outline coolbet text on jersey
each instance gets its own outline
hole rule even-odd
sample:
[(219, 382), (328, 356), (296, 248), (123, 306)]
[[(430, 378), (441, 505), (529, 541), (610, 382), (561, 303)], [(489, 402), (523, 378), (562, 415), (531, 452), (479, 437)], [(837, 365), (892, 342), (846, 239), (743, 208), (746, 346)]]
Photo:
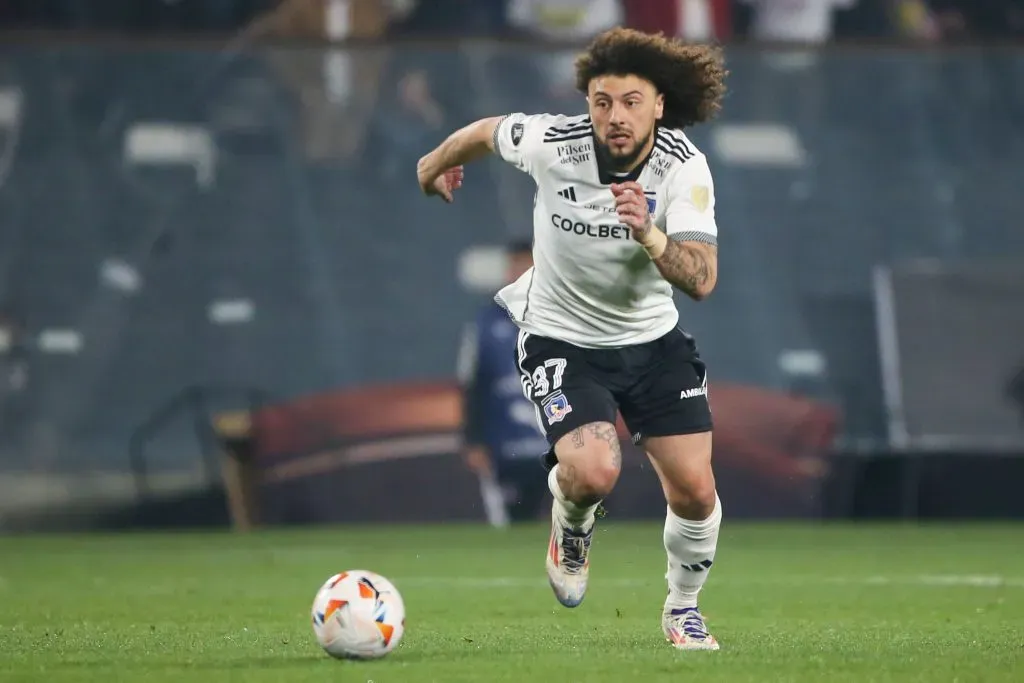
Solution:
[(594, 148), (592, 125), (589, 116), (531, 115), (516, 113), (505, 116), (495, 130), (494, 147), (503, 159), (533, 177), (537, 185), (534, 212), (534, 267), (494, 297), (525, 333), (561, 340), (585, 348), (618, 347), (646, 343), (664, 336), (678, 324), (678, 312), (673, 301), (672, 287), (660, 274), (643, 248), (631, 238), (630, 229), (619, 222), (609, 184), (633, 179), (644, 188), (653, 223), (673, 240), (717, 243), (714, 190), (706, 158), (680, 130), (656, 128), (653, 152), (633, 173), (617, 177), (599, 169)]

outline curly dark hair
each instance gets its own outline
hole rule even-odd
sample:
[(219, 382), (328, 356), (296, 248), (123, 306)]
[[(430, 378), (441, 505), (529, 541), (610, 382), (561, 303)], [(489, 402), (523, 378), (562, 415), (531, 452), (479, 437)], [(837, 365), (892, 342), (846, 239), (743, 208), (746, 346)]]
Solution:
[(583, 54), (576, 59), (576, 87), (586, 95), (591, 80), (604, 75), (635, 75), (652, 83), (664, 99), (662, 125), (669, 128), (682, 128), (711, 120), (719, 112), (726, 89), (724, 81), (728, 74), (721, 49), (715, 46), (690, 44), (667, 38), (661, 33), (652, 35), (628, 28), (615, 28), (598, 35)]

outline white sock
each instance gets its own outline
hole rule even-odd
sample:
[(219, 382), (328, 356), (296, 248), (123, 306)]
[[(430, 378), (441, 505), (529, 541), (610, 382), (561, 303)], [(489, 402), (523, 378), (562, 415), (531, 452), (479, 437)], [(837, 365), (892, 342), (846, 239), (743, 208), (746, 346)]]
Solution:
[(557, 465), (549, 472), (548, 481), (549, 488), (554, 498), (554, 509), (559, 521), (565, 526), (577, 530), (586, 530), (594, 523), (594, 515), (597, 505), (581, 506), (567, 499), (560, 487), (557, 476), (559, 466)]
[(691, 521), (682, 519), (668, 509), (664, 532), (664, 542), (668, 557), (668, 571), (666, 576), (669, 590), (668, 606), (672, 608), (696, 607), (698, 594), (706, 580), (715, 556), (722, 514), (720, 501), (716, 493), (715, 509), (705, 521)]

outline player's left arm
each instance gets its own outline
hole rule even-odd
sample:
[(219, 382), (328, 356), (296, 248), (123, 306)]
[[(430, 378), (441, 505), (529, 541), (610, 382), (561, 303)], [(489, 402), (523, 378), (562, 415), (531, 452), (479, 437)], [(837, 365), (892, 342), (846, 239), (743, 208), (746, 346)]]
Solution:
[(695, 300), (702, 300), (712, 292), (717, 282), (718, 269), (717, 228), (714, 215), (714, 192), (709, 169), (703, 156), (697, 156), (676, 169), (668, 180), (665, 231), (661, 230), (653, 223), (642, 188), (636, 182), (613, 186), (618, 212), (624, 223), (630, 227), (634, 239), (644, 246), (658, 270), (666, 280)]
[(665, 247), (660, 256), (655, 257), (649, 248), (654, 263), (664, 278), (696, 301), (703, 300), (712, 292), (717, 282), (717, 247), (703, 242), (685, 240), (681, 242), (668, 235)]

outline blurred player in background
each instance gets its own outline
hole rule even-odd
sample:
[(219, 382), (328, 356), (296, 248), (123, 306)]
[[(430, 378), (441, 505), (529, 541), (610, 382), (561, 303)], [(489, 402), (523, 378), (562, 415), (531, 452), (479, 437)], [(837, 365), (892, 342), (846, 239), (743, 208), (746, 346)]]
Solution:
[(534, 178), (537, 188), (534, 210), (535, 266), (495, 297), (520, 328), (516, 352), (524, 393), (534, 402), (554, 454), (548, 485), (553, 495), (552, 528), (546, 560), (548, 579), (561, 605), (579, 606), (586, 591), (596, 508), (615, 486), (621, 467), (621, 447), (614, 424), (619, 410), (636, 443), (644, 447), (660, 480), (668, 504), (663, 540), (668, 557), (668, 593), (662, 613), (662, 631), (677, 649), (719, 649), (697, 606), (699, 592), (713, 564), (722, 514), (711, 464), (712, 422), (707, 393), (707, 374), (692, 337), (679, 328), (679, 313), (673, 301), (673, 285), (698, 302), (709, 295), (717, 282), (717, 232), (712, 179), (706, 159), (682, 130), (712, 118), (720, 108), (726, 72), (717, 48), (685, 44), (627, 29), (614, 29), (599, 35), (576, 63), (577, 86), (587, 97), (589, 116), (513, 114), (480, 120), (454, 133), (418, 163), (418, 180), (424, 192), (451, 202), (464, 177), (462, 165), (493, 152)]
[[(464, 454), (467, 465), (480, 478), (482, 495), (491, 525), (503, 526), (510, 521), (535, 519), (547, 492), (546, 482), (535, 458), (548, 449), (544, 434), (538, 430), (535, 407), (523, 394), (519, 370), (514, 355), (518, 330), (504, 309), (493, 301), (481, 310), (464, 334), (458, 362), (458, 374), (462, 386)], [(533, 266), (531, 241), (515, 241), (508, 246), (507, 282), (514, 282)]]

